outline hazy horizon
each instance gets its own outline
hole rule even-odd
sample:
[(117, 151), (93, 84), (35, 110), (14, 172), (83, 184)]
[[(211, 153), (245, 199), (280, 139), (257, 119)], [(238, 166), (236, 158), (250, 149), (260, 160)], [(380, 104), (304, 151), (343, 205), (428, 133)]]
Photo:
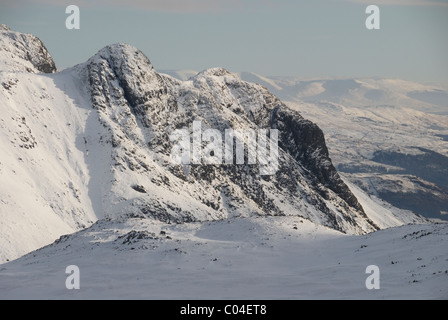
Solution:
[[(394, 78), (425, 83), (448, 84), (448, 43), (444, 34), (448, 27), (448, 1), (412, 1), (375, 1), (380, 9), (381, 30), (368, 30), (365, 26), (367, 1), (361, 0), (274, 1), (270, 0), (235, 0), (229, 1), (181, 0), (149, 1), (130, 0), (126, 2), (97, 0), (94, 4), (87, 1), (20, 0), (10, 3), (0, 3), (0, 22), (17, 31), (34, 34), (42, 40), (53, 57), (59, 70), (85, 61), (106, 45), (119, 42), (125, 42), (142, 50), (157, 70), (202, 70), (212, 67), (223, 67), (232, 72), (252, 72), (265, 76), (290, 76), (308, 79), (337, 78)], [(64, 26), (67, 15), (64, 10), (68, 4), (76, 4), (80, 9), (80, 30), (69, 30)]]

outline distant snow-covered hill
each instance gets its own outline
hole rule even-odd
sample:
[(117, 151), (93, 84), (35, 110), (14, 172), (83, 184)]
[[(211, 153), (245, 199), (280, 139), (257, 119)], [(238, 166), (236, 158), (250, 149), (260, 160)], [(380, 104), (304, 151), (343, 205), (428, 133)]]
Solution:
[(402, 107), (432, 114), (439, 114), (448, 115), (448, 84), (423, 84), (399, 79), (375, 78), (322, 79), (306, 80), (295, 77), (267, 77), (248, 72), (242, 72), (240, 75), (242, 79), (263, 85), (270, 91), (285, 101), (320, 102), (327, 102), (340, 105), (351, 108), (366, 108), (376, 106), (391, 106)]

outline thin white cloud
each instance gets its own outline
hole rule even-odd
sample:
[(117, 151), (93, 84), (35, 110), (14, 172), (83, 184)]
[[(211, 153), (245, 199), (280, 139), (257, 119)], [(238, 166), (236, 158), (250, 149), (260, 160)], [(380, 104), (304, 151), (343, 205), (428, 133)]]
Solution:
[[(130, 0), (125, 2), (126, 6), (130, 6), (154, 11), (169, 12), (213, 12), (226, 11), (230, 8), (235, 9), (241, 8), (243, 1), (239, 0), (149, 0), (151, 1), (143, 0)], [(125, 1), (119, 0), (114, 0), (110, 1), (103, 1), (108, 4), (112, 3), (115, 5), (123, 5)]]
[(363, 4), (367, 6), (367, 5), (388, 6), (433, 6), (448, 7), (448, 0), (347, 0), (353, 3)]
[(96, 7), (96, 8), (116, 6), (122, 6), (160, 12), (184, 12), (188, 13), (199, 12), (218, 12), (232, 10), (238, 10), (245, 7), (246, 0), (15, 0), (22, 4), (30, 3), (39, 4), (43, 4), (59, 6), (67, 6), (73, 4), (82, 7)]

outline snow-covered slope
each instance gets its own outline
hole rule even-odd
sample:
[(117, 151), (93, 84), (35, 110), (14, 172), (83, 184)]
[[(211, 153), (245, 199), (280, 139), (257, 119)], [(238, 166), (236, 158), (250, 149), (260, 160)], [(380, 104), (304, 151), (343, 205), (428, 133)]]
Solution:
[(99, 218), (94, 212), (89, 187), (90, 171), (84, 160), (85, 152), (82, 138), (88, 130), (89, 118), (93, 114), (88, 97), (78, 79), (68, 72), (55, 73), (55, 64), (40, 40), (33, 36), (12, 31), (2, 25), (0, 29), (0, 130), (0, 223), (0, 262), (10, 260), (51, 242), (62, 234), (70, 233), (88, 226)]
[[(95, 189), (91, 187), (92, 177), (99, 174), (96, 168), (85, 160), (87, 152), (83, 137), (92, 137), (102, 131), (96, 124), (94, 129), (89, 126), (96, 114), (83, 94), (82, 87), (77, 79), (70, 73), (65, 72), (48, 75), (14, 72), (0, 72), (0, 84), (9, 83), (9, 87), (0, 86), (1, 129), (0, 142), (2, 152), (0, 159), (0, 216), (0, 261), (14, 258), (51, 242), (62, 234), (73, 232), (89, 225), (103, 216), (95, 214), (96, 196)], [(102, 166), (105, 162), (97, 164)]]
[[(251, 217), (199, 223), (167, 224), (146, 219), (102, 220), (86, 230), (62, 238), (51, 245), (12, 262), (0, 266), (0, 299), (227, 299), (448, 299), (448, 253), (444, 244), (448, 239), (448, 224), (430, 225), (412, 225), (392, 228), (360, 236), (347, 235), (297, 217)], [(66, 268), (71, 265), (79, 266), (79, 290), (66, 290)], [(366, 285), (366, 267), (376, 265), (379, 269), (379, 289), (367, 290)]]
[(351, 182), (349, 177), (345, 174), (342, 175), (344, 181), (356, 197), (363, 207), (366, 214), (379, 228), (384, 229), (406, 224), (423, 224), (428, 221), (421, 216), (416, 215), (410, 211), (397, 208), (379, 198), (375, 194), (367, 193), (355, 184)]

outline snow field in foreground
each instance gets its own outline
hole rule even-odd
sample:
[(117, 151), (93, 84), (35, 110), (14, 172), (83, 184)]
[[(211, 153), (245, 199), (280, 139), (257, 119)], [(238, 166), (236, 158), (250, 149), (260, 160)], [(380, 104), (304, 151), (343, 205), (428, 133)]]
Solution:
[[(169, 225), (146, 219), (132, 219), (124, 222), (102, 220), (87, 229), (60, 239), (55, 243), (12, 262), (0, 266), (0, 299), (40, 299), (444, 299), (448, 298), (448, 251), (442, 243), (448, 240), (448, 224), (412, 225), (391, 228), (362, 236), (348, 236), (297, 217), (265, 217), (237, 219), (200, 223)], [(80, 290), (68, 290), (64, 284), (68, 276), (65, 272), (68, 265), (77, 265), (80, 270)], [(365, 285), (367, 277), (366, 268), (370, 265), (377, 265), (380, 271), (380, 290), (368, 290)]]

